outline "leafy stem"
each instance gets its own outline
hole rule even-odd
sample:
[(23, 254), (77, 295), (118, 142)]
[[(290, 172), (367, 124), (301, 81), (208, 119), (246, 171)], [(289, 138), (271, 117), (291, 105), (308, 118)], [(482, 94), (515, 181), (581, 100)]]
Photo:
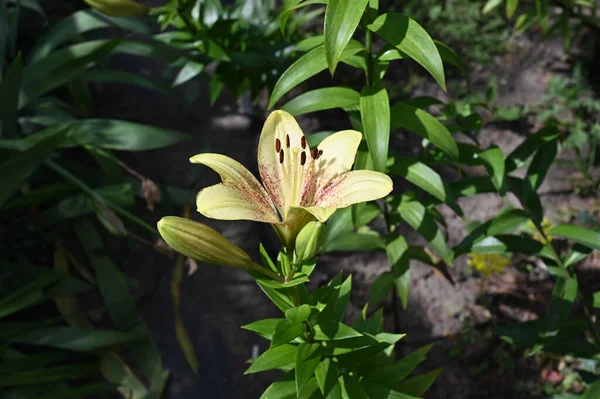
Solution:
[[(590, 307), (588, 302), (581, 291), (579, 285), (577, 285), (577, 298), (583, 307), (588, 327), (595, 345), (600, 349), (600, 334), (594, 321), (594, 312)], [(533, 220), (535, 226), (537, 231), (547, 244), (551, 252), (554, 259), (557, 263), (559, 267), (567, 271), (571, 277), (575, 277), (574, 272), (566, 267), (562, 259), (556, 250), (550, 242), (550, 239), (538, 221)]]

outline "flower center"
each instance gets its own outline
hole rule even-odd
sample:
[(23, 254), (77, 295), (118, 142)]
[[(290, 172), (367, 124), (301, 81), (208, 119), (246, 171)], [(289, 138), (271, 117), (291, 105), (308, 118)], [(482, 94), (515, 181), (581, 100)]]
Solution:
[(304, 198), (303, 194), (309, 187), (310, 182), (309, 180), (316, 161), (321, 156), (323, 152), (317, 148), (309, 149), (304, 135), (300, 138), (299, 143), (294, 143), (287, 133), (284, 138), (275, 138), (275, 150), (278, 154), (279, 162), (279, 167), (281, 168), (282, 184), (284, 200), (283, 218), (285, 219), (287, 212), (290, 207), (303, 205)]

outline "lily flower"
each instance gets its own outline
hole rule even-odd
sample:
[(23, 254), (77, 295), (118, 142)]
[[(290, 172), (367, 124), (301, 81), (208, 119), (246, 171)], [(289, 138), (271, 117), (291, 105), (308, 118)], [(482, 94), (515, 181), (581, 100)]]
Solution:
[(197, 195), (197, 211), (210, 218), (229, 220), (249, 220), (272, 224), (282, 241), (288, 248), (292, 248), (297, 234), (306, 224), (315, 219), (324, 222), (338, 209), (347, 207), (353, 204), (379, 199), (390, 193), (393, 187), (391, 179), (385, 174), (367, 170), (351, 171), (362, 135), (359, 131), (346, 130), (335, 133), (323, 140), (318, 147), (310, 148), (302, 131), (295, 119), (286, 111), (274, 111), (267, 119), (261, 133), (258, 149), (258, 164), (262, 185), (247, 168), (230, 157), (212, 153), (200, 154), (190, 158), (191, 162), (208, 166), (220, 175), (223, 182), (203, 189)]

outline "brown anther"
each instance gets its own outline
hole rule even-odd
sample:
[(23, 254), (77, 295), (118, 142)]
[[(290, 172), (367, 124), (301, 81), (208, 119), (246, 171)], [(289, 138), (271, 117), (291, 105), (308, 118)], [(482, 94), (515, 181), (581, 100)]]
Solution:
[(305, 136), (302, 136), (301, 141), (301, 145), (302, 149), (306, 149), (306, 145), (307, 145)]
[(318, 154), (316, 159), (320, 158), (322, 156), (323, 152), (324, 151), (320, 150), (319, 149)]
[(303, 151), (302, 151), (300, 159), (300, 163), (303, 167), (305, 165), (306, 161), (306, 153)]
[(284, 158), (284, 152), (282, 149), (279, 153), (279, 160), (280, 164), (283, 164)]
[(286, 135), (286, 144), (287, 148), (290, 148), (290, 140), (289, 135)]
[(316, 147), (314, 148), (310, 151), (312, 159), (315, 160), (317, 158), (319, 150)]
[(275, 141), (275, 146), (276, 152), (278, 152), (279, 154), (281, 147), (281, 142), (277, 137)]

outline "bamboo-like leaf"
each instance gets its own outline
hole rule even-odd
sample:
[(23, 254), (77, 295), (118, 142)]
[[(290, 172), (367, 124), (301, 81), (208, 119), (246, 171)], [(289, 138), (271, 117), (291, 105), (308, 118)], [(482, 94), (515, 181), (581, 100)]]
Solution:
[[(293, 63), (281, 76), (275, 85), (269, 101), (269, 108), (272, 108), (281, 97), (294, 87), (327, 68), (327, 62), (325, 56), (325, 50), (324, 46), (319, 46), (306, 53)], [(350, 41), (343, 52), (340, 58), (342, 60), (346, 57), (351, 56), (363, 50), (363, 46), (359, 43), (354, 41)]]
[(367, 87), (362, 92), (360, 98), (360, 106), (361, 118), (364, 129), (365, 137), (374, 166), (376, 171), (385, 172), (388, 153), (390, 130), (390, 110), (388, 94), (386, 88), (375, 88)]
[(48, 136), (26, 151), (14, 155), (10, 158), (0, 165), (0, 180), (2, 183), (0, 190), (0, 208), (19, 188), (39, 167), (44, 161), (64, 139), (64, 132), (59, 131), (55, 131), (54, 134)]
[(326, 8), (324, 24), (325, 49), (327, 62), (331, 75), (333, 75), (342, 54), (358, 25), (367, 5), (370, 0), (329, 0)]
[(309, 91), (293, 99), (281, 107), (281, 110), (286, 111), (295, 116), (307, 113), (336, 108), (358, 107), (360, 99), (360, 94), (353, 89), (341, 87), (331, 87), (329, 88), (323, 88)]
[(452, 158), (459, 159), (459, 150), (456, 142), (449, 131), (443, 124), (430, 114), (423, 110), (406, 104), (395, 104), (391, 109), (391, 126), (398, 128), (404, 128), (414, 132), (425, 138)]
[(389, 12), (378, 17), (368, 28), (396, 47), (405, 54), (420, 64), (431, 74), (442, 89), (446, 90), (443, 64), (438, 50), (435, 44), (427, 32), (415, 21), (401, 14), (393, 12)]

